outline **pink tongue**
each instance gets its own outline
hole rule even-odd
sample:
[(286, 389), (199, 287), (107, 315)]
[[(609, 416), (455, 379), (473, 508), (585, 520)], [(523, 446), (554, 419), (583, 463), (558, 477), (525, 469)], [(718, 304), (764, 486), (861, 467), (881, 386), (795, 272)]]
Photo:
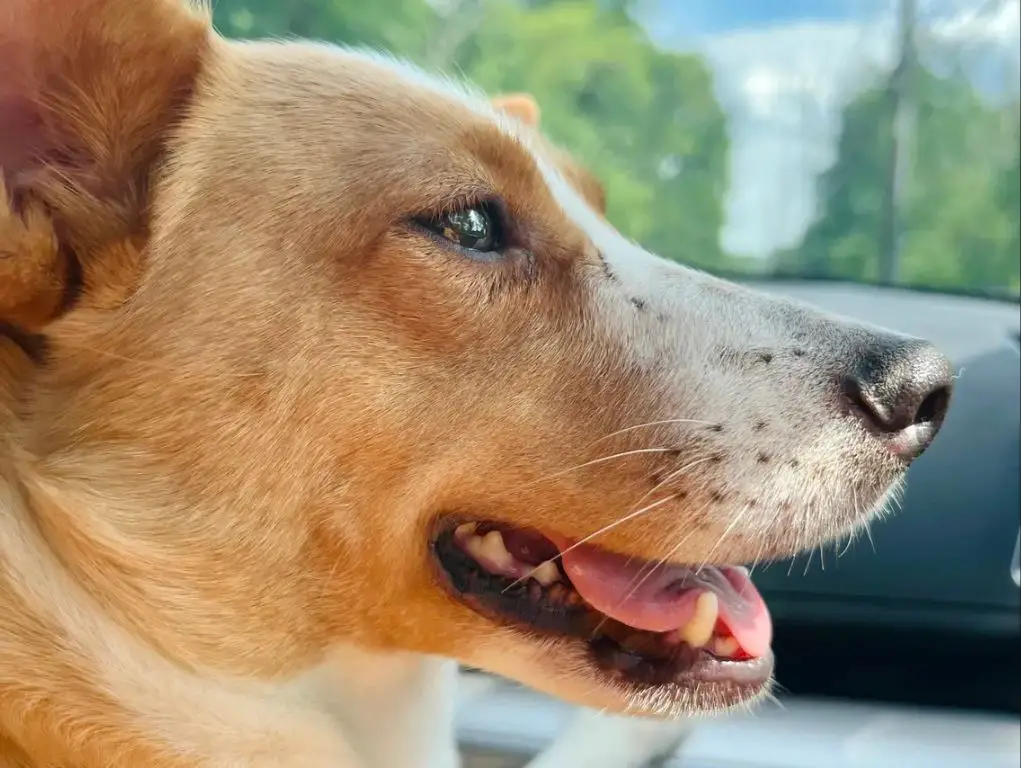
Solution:
[(747, 655), (756, 658), (766, 655), (772, 639), (771, 619), (766, 605), (742, 567), (705, 567), (700, 570), (676, 565), (662, 565), (654, 569), (652, 563), (607, 552), (596, 546), (563, 547), (562, 564), (567, 575), (579, 593), (593, 608), (630, 627), (655, 632), (666, 632), (685, 626), (693, 617), (698, 596), (706, 591), (713, 591), (719, 598), (719, 622), (725, 625)]

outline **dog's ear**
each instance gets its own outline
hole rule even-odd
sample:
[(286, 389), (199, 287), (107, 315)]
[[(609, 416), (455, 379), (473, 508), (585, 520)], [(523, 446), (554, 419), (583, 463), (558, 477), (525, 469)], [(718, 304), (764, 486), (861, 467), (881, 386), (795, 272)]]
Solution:
[[(576, 161), (569, 153), (550, 143), (549, 148), (560, 169), (572, 184), (600, 214), (606, 214), (606, 198), (604, 186), (594, 175)], [(490, 102), (496, 109), (517, 119), (525, 125), (537, 130), (540, 124), (541, 112), (536, 100), (530, 95), (525, 93), (511, 93), (493, 97)]]
[(531, 95), (523, 93), (514, 93), (497, 96), (491, 99), (492, 105), (497, 109), (517, 119), (526, 125), (536, 129), (539, 125), (541, 113), (537, 102)]
[(0, 324), (30, 332), (42, 328), (80, 296), (101, 305), (122, 299), (136, 281), (147, 236), (147, 198), (150, 179), (158, 163), (168, 129), (187, 101), (212, 35), (206, 14), (187, 7), (182, 0), (1, 0), (0, 13)]

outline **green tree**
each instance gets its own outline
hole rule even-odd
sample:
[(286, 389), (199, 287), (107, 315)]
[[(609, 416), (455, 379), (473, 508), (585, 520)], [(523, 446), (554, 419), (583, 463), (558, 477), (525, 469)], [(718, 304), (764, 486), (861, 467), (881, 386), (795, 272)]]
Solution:
[(536, 97), (543, 110), (543, 130), (599, 177), (607, 189), (610, 219), (630, 237), (667, 256), (710, 268), (727, 266), (717, 238), (722, 225), (728, 145), (725, 117), (716, 100), (710, 71), (699, 57), (658, 50), (628, 13), (627, 0), (378, 0), (352, 4), (339, 0), (217, 0), (214, 19), (223, 33), (238, 37), (297, 36), (383, 48), (424, 64), (428, 68), (463, 74), (489, 92), (528, 91)]
[(711, 72), (700, 57), (658, 50), (620, 4), (575, 0), (532, 3), (530, 7), (508, 0), (485, 2), (485, 14), (452, 54), (452, 64), (489, 92), (529, 90), (543, 107), (544, 131), (554, 140), (577, 155), (606, 185), (610, 219), (627, 235), (669, 257), (707, 267), (726, 266), (719, 244), (726, 179), (728, 144), (725, 116), (715, 97)]
[(431, 4), (423, 0), (365, 0), (361, 2), (345, 2), (341, 0), (217, 0), (214, 4), (214, 23), (224, 35), (243, 38), (298, 37), (351, 45), (357, 45), (383, 49), (406, 56), (417, 57), (423, 53), (425, 41), (423, 33), (435, 24), (435, 13)]
[[(911, 170), (901, 213), (903, 232), (899, 276), (904, 283), (937, 287), (1000, 290), (1018, 285), (1019, 269), (1017, 242), (1016, 143), (1006, 141), (1003, 109), (986, 104), (961, 72), (940, 76), (923, 70), (913, 79), (913, 96), (917, 111), (916, 128), (910, 148)], [(819, 216), (807, 231), (800, 247), (776, 256), (776, 268), (783, 273), (857, 280), (874, 280), (878, 277), (880, 236), (886, 201), (885, 190), (892, 139), (892, 106), (884, 88), (873, 88), (852, 101), (844, 111), (835, 164), (818, 178)], [(1011, 177), (1010, 162), (1016, 167)]]

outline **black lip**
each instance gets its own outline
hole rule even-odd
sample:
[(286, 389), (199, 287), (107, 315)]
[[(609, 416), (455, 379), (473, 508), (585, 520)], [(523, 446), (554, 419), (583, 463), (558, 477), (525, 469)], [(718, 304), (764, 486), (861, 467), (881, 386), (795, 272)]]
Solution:
[(524, 633), (540, 639), (555, 638), (583, 643), (594, 665), (617, 683), (629, 683), (636, 686), (659, 686), (673, 684), (722, 684), (733, 690), (733, 704), (752, 697), (769, 683), (773, 665), (772, 656), (745, 661), (729, 661), (718, 659), (706, 651), (682, 644), (666, 652), (661, 643), (641, 643), (643, 634), (609, 619), (583, 603), (571, 604), (549, 600), (535, 582), (518, 581), (486, 572), (456, 542), (453, 525), (438, 530), (430, 545), (442, 582), (457, 599), (478, 613), (498, 623), (512, 625)]

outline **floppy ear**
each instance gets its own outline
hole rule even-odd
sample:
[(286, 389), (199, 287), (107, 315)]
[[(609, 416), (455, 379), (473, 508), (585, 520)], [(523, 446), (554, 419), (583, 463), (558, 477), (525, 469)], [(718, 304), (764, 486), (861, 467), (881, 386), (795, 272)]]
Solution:
[(534, 128), (538, 127), (541, 115), (539, 107), (533, 96), (523, 93), (501, 95), (491, 99), (492, 105), (497, 109), (517, 119), (526, 125)]
[(147, 198), (150, 179), (158, 163), (168, 129), (188, 99), (211, 35), (207, 18), (176, 0), (0, 0), (0, 325), (28, 331), (40, 329), (81, 297), (108, 303), (135, 284), (147, 235)]

